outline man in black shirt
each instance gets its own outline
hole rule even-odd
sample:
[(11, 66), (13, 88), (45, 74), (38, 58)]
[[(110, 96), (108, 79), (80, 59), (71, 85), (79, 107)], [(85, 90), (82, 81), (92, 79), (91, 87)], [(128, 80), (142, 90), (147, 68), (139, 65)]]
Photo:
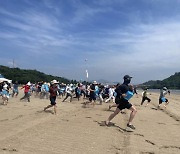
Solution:
[(129, 102), (128, 100), (133, 96), (133, 88), (129, 85), (131, 81), (132, 76), (131, 78), (129, 75), (125, 75), (124, 77), (124, 81), (122, 85), (118, 86), (115, 90), (115, 91), (117, 94), (115, 100), (116, 104), (118, 104), (118, 105), (115, 111), (110, 115), (108, 119), (105, 123), (106, 123), (107, 126), (111, 120), (121, 111), (126, 108), (130, 110), (131, 110), (131, 112), (129, 120), (127, 124), (127, 128), (128, 127), (132, 129), (135, 129), (135, 126), (132, 125), (132, 121), (134, 118), (137, 111), (135, 107), (130, 103)]
[[(89, 97), (89, 101), (85, 102), (85, 106), (86, 105), (90, 103), (92, 103), (93, 107), (95, 104), (96, 98), (95, 91), (95, 87), (97, 84), (97, 82), (96, 81), (92, 81), (94, 82), (90, 85), (89, 89), (90, 93)], [(93, 104), (92, 102), (93, 100)]]

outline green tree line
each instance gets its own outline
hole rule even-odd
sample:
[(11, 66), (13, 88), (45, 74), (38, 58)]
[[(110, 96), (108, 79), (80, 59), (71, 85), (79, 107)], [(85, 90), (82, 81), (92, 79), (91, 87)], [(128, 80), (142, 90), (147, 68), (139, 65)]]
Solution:
[(170, 89), (180, 89), (180, 72), (177, 72), (173, 75), (172, 75), (169, 77), (161, 81), (160, 80), (152, 81), (153, 80), (143, 83), (142, 86), (146, 86), (153, 89), (158, 89), (163, 87), (164, 86), (168, 87)]
[(65, 84), (72, 82), (70, 83), (74, 83), (78, 82), (75, 80), (71, 80), (71, 81), (63, 77), (54, 76), (45, 74), (45, 73), (40, 72), (36, 70), (29, 70), (17, 68), (8, 68), (10, 67), (0, 65), (0, 74), (4, 76), (4, 77), (13, 81), (13, 82), (17, 81), (21, 84), (25, 84), (29, 81), (33, 83), (36, 83), (40, 81), (49, 82), (55, 79), (56, 80), (60, 82), (61, 83), (67, 83)]

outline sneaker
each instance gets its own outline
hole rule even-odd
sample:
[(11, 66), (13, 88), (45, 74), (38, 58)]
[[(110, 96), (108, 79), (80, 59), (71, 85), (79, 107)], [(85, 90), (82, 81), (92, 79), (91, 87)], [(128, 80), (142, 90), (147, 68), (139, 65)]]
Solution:
[(134, 130), (136, 129), (134, 125), (130, 124), (132, 125), (128, 124), (127, 123), (127, 127), (128, 127)]

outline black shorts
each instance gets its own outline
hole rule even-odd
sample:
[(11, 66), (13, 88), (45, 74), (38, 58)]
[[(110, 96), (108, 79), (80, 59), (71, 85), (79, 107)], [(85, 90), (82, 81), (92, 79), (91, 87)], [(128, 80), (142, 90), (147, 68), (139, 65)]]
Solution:
[(131, 103), (127, 102), (123, 102), (119, 103), (119, 104), (117, 108), (119, 108), (121, 110), (126, 109), (130, 109), (132, 105)]
[(90, 94), (89, 99), (90, 103), (93, 99), (95, 102), (96, 98), (95, 94)]
[(51, 98), (50, 96), (50, 101), (51, 105), (56, 105), (56, 96), (52, 96)]
[(121, 99), (117, 98), (115, 98), (115, 103), (118, 104), (121, 102)]
[(119, 101), (117, 99), (115, 103), (118, 104), (117, 108), (119, 108), (121, 110), (126, 109), (124, 108), (130, 109), (132, 106), (132, 104), (127, 101), (123, 101), (121, 98)]

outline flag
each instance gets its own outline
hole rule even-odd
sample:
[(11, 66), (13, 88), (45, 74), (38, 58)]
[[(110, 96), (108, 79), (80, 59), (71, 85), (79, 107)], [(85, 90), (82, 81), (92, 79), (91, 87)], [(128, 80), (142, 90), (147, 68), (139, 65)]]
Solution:
[(86, 76), (88, 79), (88, 70), (86, 70)]

